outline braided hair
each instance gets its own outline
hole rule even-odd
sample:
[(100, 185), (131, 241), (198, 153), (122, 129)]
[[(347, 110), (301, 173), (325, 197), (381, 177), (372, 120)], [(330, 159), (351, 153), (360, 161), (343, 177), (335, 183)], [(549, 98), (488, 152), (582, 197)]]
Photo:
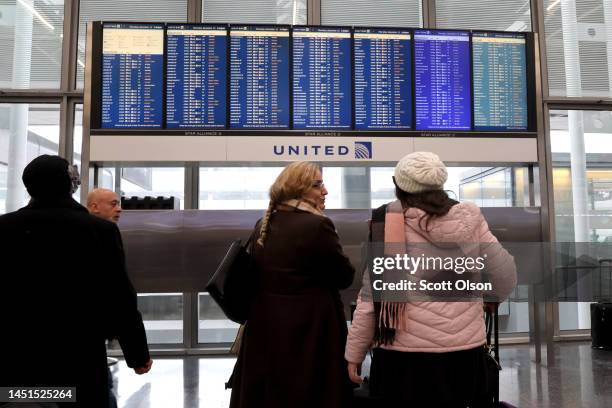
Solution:
[(270, 188), (269, 193), (270, 201), (267, 209), (262, 219), (259, 236), (257, 244), (263, 247), (267, 236), (270, 218), (277, 206), (285, 201), (293, 199), (301, 199), (312, 187), (313, 180), (315, 179), (317, 172), (321, 172), (320, 166), (315, 163), (304, 161), (298, 161), (290, 164), (285, 167), (276, 179)]

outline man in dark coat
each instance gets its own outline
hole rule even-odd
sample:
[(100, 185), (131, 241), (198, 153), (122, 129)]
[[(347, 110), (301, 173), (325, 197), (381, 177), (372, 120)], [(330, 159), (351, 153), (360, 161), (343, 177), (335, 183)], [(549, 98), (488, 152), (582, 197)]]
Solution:
[(0, 387), (35, 386), (76, 387), (76, 402), (66, 406), (91, 408), (108, 406), (108, 383), (106, 361), (105, 338), (118, 338), (128, 365), (140, 375), (149, 371), (151, 364), (142, 318), (137, 308), (136, 294), (126, 273), (121, 237), (115, 224), (89, 215), (87, 210), (71, 198), (73, 186), (67, 161), (57, 156), (44, 155), (33, 160), (24, 170), (23, 181), (32, 199), (27, 206), (15, 212), (0, 216), (0, 245), (2, 268), (0, 272), (0, 321), (2, 325), (0, 340)]

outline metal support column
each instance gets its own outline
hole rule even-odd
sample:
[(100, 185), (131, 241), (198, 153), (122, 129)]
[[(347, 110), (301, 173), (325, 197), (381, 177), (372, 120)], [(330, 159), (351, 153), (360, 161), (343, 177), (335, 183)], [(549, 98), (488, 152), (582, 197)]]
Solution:
[(321, 0), (307, 0), (307, 25), (321, 25)]

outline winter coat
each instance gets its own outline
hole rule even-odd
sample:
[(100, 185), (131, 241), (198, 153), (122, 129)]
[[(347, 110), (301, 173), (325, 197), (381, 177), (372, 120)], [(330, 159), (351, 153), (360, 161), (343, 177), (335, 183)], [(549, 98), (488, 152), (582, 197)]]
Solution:
[[(408, 302), (403, 317), (406, 329), (396, 331), (395, 339), (392, 344), (379, 346), (384, 349), (408, 352), (428, 352), (439, 353), (472, 349), (486, 342), (483, 315), (483, 306), (481, 301), (464, 302), (423, 302)], [(445, 216), (432, 218), (424, 231), (424, 221), (420, 223), (421, 217), (426, 214), (416, 207), (404, 211), (406, 243), (497, 243), (478, 207), (472, 203), (467, 202), (454, 205)], [(362, 299), (360, 294), (347, 342), (345, 357), (350, 362), (361, 363), (373, 341), (375, 320), (373, 303)], [(487, 273), (499, 297), (503, 299), (513, 290), (516, 284), (516, 269), (513, 257), (499, 245), (490, 246), (486, 263)]]
[(0, 319), (3, 331), (0, 341), (1, 364), (0, 381), (1, 386), (53, 386), (76, 387), (77, 403), (69, 403), (69, 407), (108, 407), (108, 383), (105, 338), (118, 338), (128, 365), (132, 367), (142, 367), (149, 359), (148, 346), (141, 316), (137, 309), (137, 298), (126, 272), (121, 236), (115, 224), (90, 215), (86, 209), (70, 198), (58, 201), (32, 203), (18, 211), (0, 216), (0, 246), (2, 253), (2, 268), (0, 274)]
[(339, 290), (351, 285), (355, 271), (342, 249), (333, 224), (327, 217), (297, 210), (293, 211), (277, 211), (271, 215), (267, 236), (263, 247), (255, 245), (254, 255), (258, 281), (255, 297), (248, 319), (232, 385), (231, 408), (263, 407), (268, 408), (339, 408), (348, 406), (352, 391), (343, 354), (347, 331)]

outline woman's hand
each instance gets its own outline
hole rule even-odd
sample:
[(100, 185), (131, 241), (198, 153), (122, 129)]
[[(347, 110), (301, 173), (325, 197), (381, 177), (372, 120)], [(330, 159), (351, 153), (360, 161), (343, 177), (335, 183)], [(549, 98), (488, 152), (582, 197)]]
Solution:
[(363, 378), (360, 376), (361, 372), (361, 363), (357, 364), (357, 363), (348, 362), (348, 372), (350, 380), (355, 383), (359, 384), (363, 383)]

